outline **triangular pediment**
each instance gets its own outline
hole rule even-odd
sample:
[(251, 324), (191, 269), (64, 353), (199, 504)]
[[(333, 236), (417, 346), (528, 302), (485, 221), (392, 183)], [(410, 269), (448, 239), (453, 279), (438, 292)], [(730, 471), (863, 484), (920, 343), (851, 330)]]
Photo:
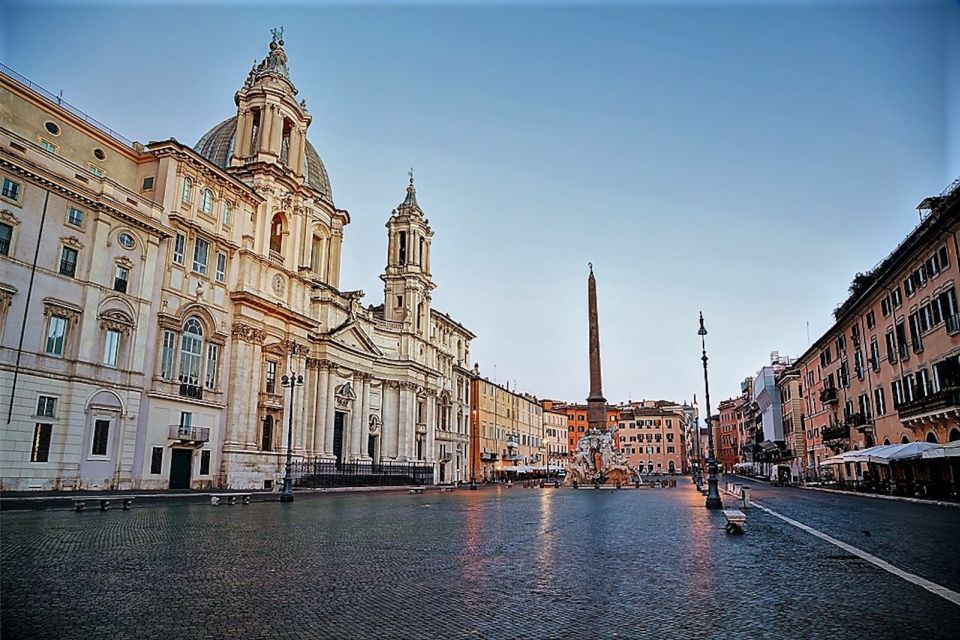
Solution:
[(328, 334), (334, 341), (350, 348), (368, 353), (375, 356), (382, 356), (383, 354), (366, 332), (353, 321), (348, 321)]

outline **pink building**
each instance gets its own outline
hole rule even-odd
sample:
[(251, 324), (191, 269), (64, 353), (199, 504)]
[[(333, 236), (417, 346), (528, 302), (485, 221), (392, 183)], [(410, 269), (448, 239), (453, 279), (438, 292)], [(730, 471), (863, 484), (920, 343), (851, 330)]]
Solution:
[(918, 208), (925, 214), (920, 224), (875, 268), (854, 278), (850, 298), (835, 311), (836, 323), (799, 358), (796, 366), (803, 390), (801, 426), (806, 443), (806, 465), (813, 466), (837, 451), (918, 440), (941, 443), (960, 439), (960, 309), (957, 298), (960, 209), (960, 180), (939, 196), (925, 199)]

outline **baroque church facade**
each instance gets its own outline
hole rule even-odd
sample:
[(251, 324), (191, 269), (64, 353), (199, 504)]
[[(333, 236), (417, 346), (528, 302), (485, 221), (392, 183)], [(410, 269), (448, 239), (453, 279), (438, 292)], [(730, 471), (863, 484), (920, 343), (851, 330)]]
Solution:
[[(431, 467), (435, 483), (468, 480), (469, 350), (473, 334), (449, 315), (432, 308), (431, 227), (418, 202), (412, 174), (404, 198), (388, 219), (383, 304), (362, 306), (363, 292), (341, 290), (340, 255), (349, 213), (335, 205), (326, 168), (307, 137), (312, 118), (291, 79), (282, 38), (275, 36), (266, 57), (252, 68), (235, 98), (236, 114), (215, 126), (192, 148), (170, 139), (143, 145), (131, 143), (46, 97), (20, 79), (3, 74), (3, 149), (0, 166), (5, 180), (3, 213), (12, 228), (0, 284), (3, 326), (0, 389), (10, 396), (10, 420), (3, 428), (3, 489), (166, 488), (271, 488), (282, 478), (290, 424), (294, 460), (368, 464), (406, 462)], [(42, 202), (48, 214), (53, 193), (55, 229), (37, 227)], [(63, 272), (64, 255), (74, 266)]]

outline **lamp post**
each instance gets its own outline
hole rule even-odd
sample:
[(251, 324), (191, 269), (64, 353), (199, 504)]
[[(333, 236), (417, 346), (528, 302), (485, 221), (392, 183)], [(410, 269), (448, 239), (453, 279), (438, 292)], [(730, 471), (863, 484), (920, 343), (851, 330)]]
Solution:
[(291, 346), (290, 371), (290, 376), (284, 375), (281, 380), (281, 384), (284, 388), (289, 387), (290, 391), (290, 395), (288, 429), (288, 443), (282, 491), (280, 497), (280, 502), (291, 502), (294, 500), (291, 474), (292, 468), (292, 438), (294, 407), (294, 391), (297, 386), (302, 386), (304, 383), (302, 375), (298, 375), (294, 369), (293, 364), (297, 349), (297, 345), (294, 341)]
[(701, 310), (700, 315), (700, 325), (698, 333), (702, 342), (702, 360), (704, 372), (706, 409), (706, 420), (708, 432), (708, 455), (707, 459), (708, 473), (708, 492), (706, 500), (706, 508), (711, 509), (723, 508), (722, 501), (719, 495), (718, 488), (717, 466), (714, 451), (713, 435), (711, 421), (711, 413), (707, 367), (708, 358), (706, 354), (705, 343), (706, 330), (704, 324), (703, 315)]

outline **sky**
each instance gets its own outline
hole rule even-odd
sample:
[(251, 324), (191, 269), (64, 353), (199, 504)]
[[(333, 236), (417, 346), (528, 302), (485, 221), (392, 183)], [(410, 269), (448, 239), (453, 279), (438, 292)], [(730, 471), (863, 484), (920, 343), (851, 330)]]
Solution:
[(698, 311), (706, 317), (712, 407), (739, 392), (739, 383), (769, 362), (771, 350), (797, 357), (828, 328), (854, 274), (874, 267), (918, 224), (916, 205), (960, 176), (960, 10), (955, 0), (812, 2), (659, 2), (587, 4), (264, 4), (0, 2), (0, 61), (131, 139), (147, 142), (172, 137), (189, 144), (235, 111), (233, 99), (254, 60), (266, 55), (270, 28), (283, 26), (291, 76), (314, 118), (308, 134), (329, 171), (335, 202), (352, 216), (344, 238), (340, 288), (365, 290), (364, 304), (381, 303), (387, 217), (403, 199), (408, 169), (415, 168), (418, 199), (433, 228), (434, 307), (450, 314), (477, 335), (470, 354), (483, 375), (542, 397), (582, 402), (588, 393), (587, 262), (593, 262), (598, 288), (604, 391), (608, 401), (698, 398), (704, 411)]

